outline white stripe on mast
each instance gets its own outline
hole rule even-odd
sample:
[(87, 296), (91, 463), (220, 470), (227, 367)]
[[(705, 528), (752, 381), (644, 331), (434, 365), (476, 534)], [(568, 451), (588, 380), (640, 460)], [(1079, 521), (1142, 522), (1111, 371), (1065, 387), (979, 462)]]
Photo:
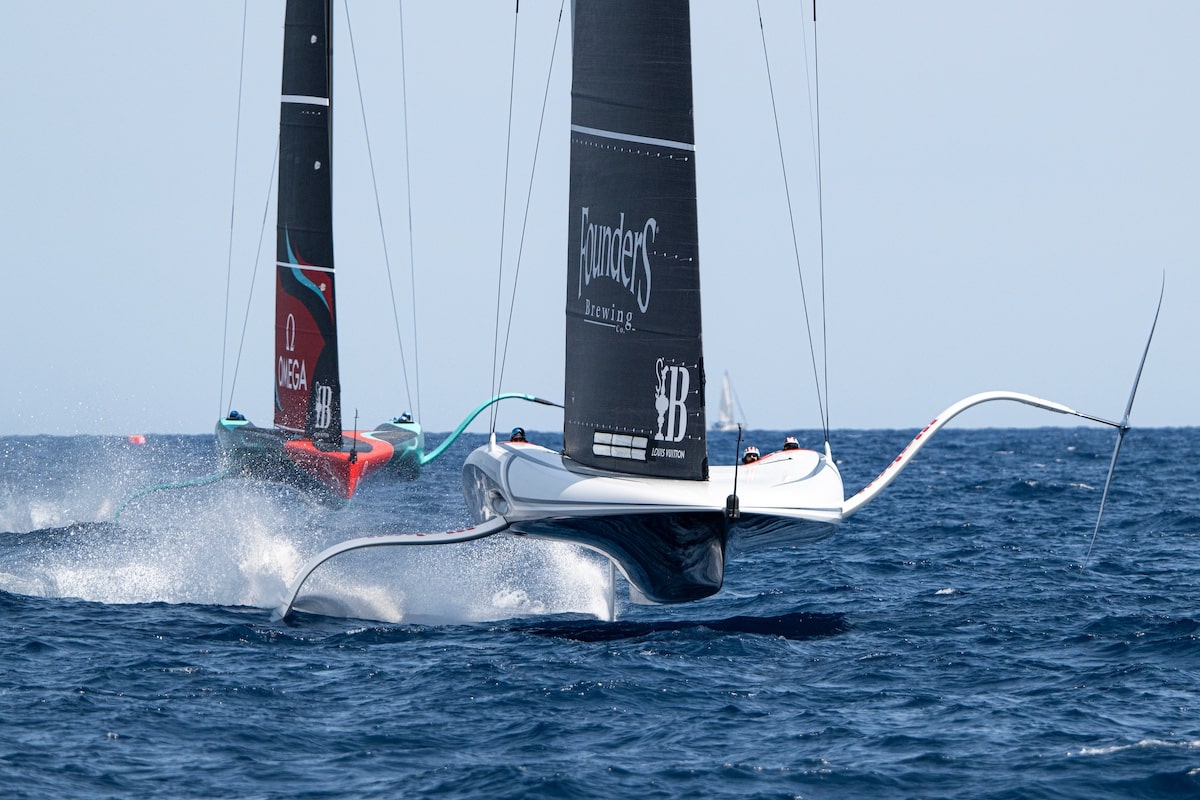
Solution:
[(571, 130), (577, 132), (600, 137), (629, 142), (667, 147), (691, 152), (695, 152), (695, 145), (676, 141), (651, 137), (647, 137), (586, 127), (572, 124)]
[(291, 95), (281, 95), (281, 103), (287, 103), (312, 105), (329, 107), (330, 103), (329, 98), (313, 96)]
[(326, 267), (314, 265), (296, 264), (287, 262), (277, 261), (277, 267), (281, 268), (292, 269), (311, 270), (332, 273), (335, 271), (333, 267)]

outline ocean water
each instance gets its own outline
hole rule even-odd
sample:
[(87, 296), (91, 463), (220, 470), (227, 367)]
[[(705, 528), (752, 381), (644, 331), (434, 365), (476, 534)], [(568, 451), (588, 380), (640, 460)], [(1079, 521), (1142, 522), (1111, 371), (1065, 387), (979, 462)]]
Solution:
[[(310, 588), (331, 612), (274, 623), (268, 610), (305, 560), (331, 541), (370, 533), (446, 529), (468, 523), (458, 484), (462, 458), (482, 437), (466, 437), (413, 484), (370, 483), (346, 510), (316, 507), (289, 490), (241, 481), (154, 492), (123, 503), (141, 487), (198, 477), (216, 469), (210, 436), (149, 436), (144, 447), (107, 437), (0, 437), (0, 783), (5, 798), (441, 798), (1147, 798), (1200, 796), (1200, 429), (1134, 429), (1127, 438), (1103, 525), (1091, 551), (1093, 526), (1115, 435), (1095, 428), (944, 430), (883, 495), (819, 545), (751, 554), (730, 562), (722, 593), (683, 606), (631, 606), (618, 578), (616, 622), (604, 621), (610, 572), (596, 557), (565, 547), (499, 537), (470, 544), (352, 554), (319, 570)], [(834, 431), (833, 446), (850, 493), (865, 485), (904, 446), (915, 431)], [(734, 435), (716, 434), (709, 443), (713, 461), (733, 458)], [(773, 449), (785, 432), (751, 432), (747, 441)]]

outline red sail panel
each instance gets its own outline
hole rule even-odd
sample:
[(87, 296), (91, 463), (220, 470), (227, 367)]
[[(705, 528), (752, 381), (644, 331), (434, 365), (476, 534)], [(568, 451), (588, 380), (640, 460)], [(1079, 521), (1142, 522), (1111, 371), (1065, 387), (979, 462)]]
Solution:
[(336, 355), (336, 337), (334, 333), (334, 289), (332, 272), (281, 265), (277, 270), (275, 345), (276, 360), (275, 379), (276, 407), (275, 424), (279, 427), (321, 438), (321, 433), (340, 431), (340, 414), (335, 415), (337, 385), (326, 377), (331, 371), (327, 363), (330, 354)]

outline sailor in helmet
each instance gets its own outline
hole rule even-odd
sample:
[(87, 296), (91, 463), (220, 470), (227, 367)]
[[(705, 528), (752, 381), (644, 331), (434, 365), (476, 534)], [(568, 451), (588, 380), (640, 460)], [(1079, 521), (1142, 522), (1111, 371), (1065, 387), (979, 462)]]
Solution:
[(752, 445), (746, 447), (743, 454), (742, 459), (742, 464), (750, 464), (758, 461), (760, 457), (760, 453), (757, 447)]
[(515, 442), (525, 442), (527, 441), (524, 429), (520, 427), (517, 427), (512, 430), (510, 437), (510, 441)]
[(800, 449), (800, 446), (797, 437), (788, 435), (785, 439), (782, 450), (791, 450)]

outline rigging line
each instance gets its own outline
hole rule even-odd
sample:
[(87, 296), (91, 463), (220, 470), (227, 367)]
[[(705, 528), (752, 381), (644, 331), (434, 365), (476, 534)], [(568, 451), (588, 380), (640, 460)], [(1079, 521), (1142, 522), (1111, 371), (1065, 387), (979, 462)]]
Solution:
[(223, 469), (212, 474), (196, 478), (175, 482), (157, 484), (143, 488), (124, 498), (115, 511), (112, 518), (112, 523), (119, 523), (120, 516), (128, 505), (135, 500), (152, 492), (180, 488), (190, 488), (209, 484), (228, 477), (231, 473), (232, 469)]
[(828, 443), (828, 426), (822, 389), (813, 340), (811, 323), (803, 274), (800, 263), (798, 241), (793, 208), (777, 108), (761, 10), (761, 0), (757, 0), (761, 37), (763, 48), (764, 62), (766, 69), (780, 160), (782, 169), (787, 206), (798, 276), (800, 281), (802, 304), (804, 312), (810, 352), (821, 420), (826, 440)]
[(279, 144), (277, 139), (275, 152), (272, 163), (272, 170), (270, 176), (266, 201), (264, 205), (263, 219), (260, 225), (260, 235), (256, 251), (256, 256), (250, 282), (250, 289), (247, 300), (243, 323), (231, 385), (228, 406), (232, 407), (233, 399), (247, 332), (253, 298), (254, 287), (257, 279), (257, 273), (261, 260), (261, 255), (271, 201), (271, 188), (274, 184), (277, 170), (279, 154)]
[[(504, 255), (506, 232), (507, 200), (512, 144), (512, 130), (515, 81), (515, 68), (519, 13), (519, 0), (515, 8), (512, 40), (513, 44), (510, 71), (510, 88), (508, 110), (508, 125), (506, 143), (506, 153), (501, 215), (501, 233), (493, 346), (493, 359), (491, 385), (493, 395), (500, 393), (497, 375), (499, 356), (499, 338), (503, 277)], [(497, 407), (493, 407), (490, 416), (490, 433), (495, 432), (498, 415)]]
[(400, 24), (401, 92), (404, 141), (405, 180), (409, 250), (410, 299), (413, 336), (414, 380), (416, 388), (416, 409), (417, 419), (421, 421), (421, 397), (419, 367), (419, 350), (415, 272), (415, 260), (411, 190), (411, 165), (407, 108), (407, 77), (406, 54), (404, 43), (403, 8), (403, 0), (398, 0), (398, 5)]
[[(818, 213), (819, 255), (820, 264), (823, 364), (824, 368), (826, 439), (828, 444), (830, 420), (830, 388), (828, 370), (828, 340), (826, 302), (826, 281), (823, 212), (823, 177), (820, 129), (819, 61), (816, 11), (816, 0), (813, 0), (813, 81), (815, 101), (814, 123), (815, 163)], [(807, 57), (805, 61), (807, 72)]]
[(248, 4), (249, 0), (244, 0), (241, 47), (241, 58), (239, 70), (239, 84), (235, 132), (235, 141), (229, 229), (229, 239), (227, 253), (227, 268), (221, 358), (221, 372), (217, 414), (219, 419), (225, 412), (223, 406), (226, 361), (228, 346), (228, 333), (232, 270), (232, 255), (236, 207), (239, 146), (240, 144), (240, 123), (244, 82)]
[(343, 6), (346, 18), (348, 34), (363, 127), (380, 232), (386, 272), (391, 296), (406, 392), (410, 408), (413, 408), (411, 393), (409, 389), (407, 363), (395, 303), (395, 295), (386, 236), (371, 145), (360, 76), (357, 59), (357, 55), (348, 5), (348, 0), (344, 0)]
[(558, 43), (561, 31), (562, 18), (566, 0), (562, 0), (551, 53), (538, 129), (535, 144), (519, 245), (508, 314), (508, 321), (505, 333), (503, 350), (500, 363), (499, 376), (502, 384), (510, 338), (520, 271), (533, 187), (545, 116)]

